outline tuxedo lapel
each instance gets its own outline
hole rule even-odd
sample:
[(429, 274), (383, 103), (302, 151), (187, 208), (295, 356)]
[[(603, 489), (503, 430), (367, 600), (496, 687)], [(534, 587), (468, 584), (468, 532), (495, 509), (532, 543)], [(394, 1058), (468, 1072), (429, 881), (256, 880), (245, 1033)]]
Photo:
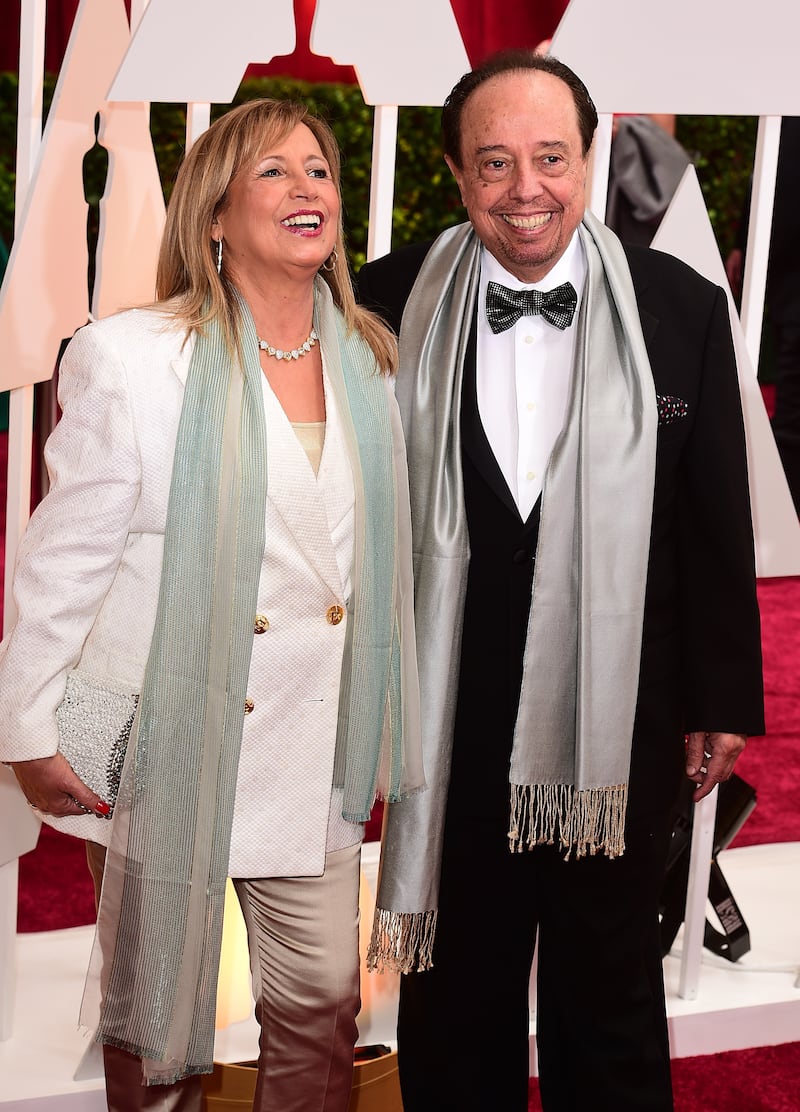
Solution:
[[(649, 352), (660, 322), (659, 317), (652, 312), (650, 308), (653, 304), (653, 299), (650, 295), (650, 288), (649, 273), (647, 267), (648, 253), (639, 252), (632, 255), (630, 251), (626, 249), (626, 253), (631, 272), (643, 335)], [(640, 265), (644, 259), (645, 265)]]
[(639, 312), (642, 331), (646, 346), (649, 351), (659, 325), (659, 320), (640, 305)]
[(477, 399), (476, 370), (477, 337), (476, 320), (473, 320), (466, 352), (462, 390), (461, 425), (463, 450), (468, 454), (473, 464), (496, 495), (511, 512), (519, 519), (519, 513), (516, 504), (487, 438), (480, 416)]
[[(519, 523), (523, 523), (518, 508), (488, 440), (479, 412), (477, 400), (476, 373), (477, 334), (474, 320), (467, 347), (463, 378), (461, 416), (462, 448), (490, 488)], [(524, 524), (525, 532), (538, 524), (540, 499), (537, 500)]]

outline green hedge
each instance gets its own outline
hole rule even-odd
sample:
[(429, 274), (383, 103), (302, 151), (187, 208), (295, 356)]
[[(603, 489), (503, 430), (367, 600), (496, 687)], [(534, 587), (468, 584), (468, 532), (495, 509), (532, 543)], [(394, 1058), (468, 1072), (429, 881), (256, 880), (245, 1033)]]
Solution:
[[(365, 105), (358, 86), (307, 83), (288, 79), (248, 79), (243, 82), (235, 102), (260, 96), (301, 99), (330, 123), (344, 153), (343, 199), (351, 262), (356, 271), (366, 257), (373, 109)], [(443, 160), (439, 140), (439, 108), (401, 108), (399, 114), (393, 238), (393, 246), (425, 239), (464, 218), (457, 191)], [(678, 117), (677, 137), (695, 158), (700, 180), (723, 256), (733, 244), (753, 159), (756, 120), (749, 117)], [(0, 74), (0, 238), (10, 244), (13, 228), (14, 168), (17, 92), (16, 74)], [(153, 104), (151, 114), (151, 131), (162, 180), (168, 196), (183, 149), (186, 116), (183, 106)], [(85, 188), (90, 201), (97, 202), (103, 178), (90, 179)], [(52, 96), (52, 80), (46, 82), (45, 103)], [(226, 104), (212, 107), (213, 118), (225, 111)]]
[(744, 201), (753, 167), (758, 118), (745, 116), (677, 116), (676, 137), (693, 158), (701, 187), (721, 252), (724, 258), (736, 242)]

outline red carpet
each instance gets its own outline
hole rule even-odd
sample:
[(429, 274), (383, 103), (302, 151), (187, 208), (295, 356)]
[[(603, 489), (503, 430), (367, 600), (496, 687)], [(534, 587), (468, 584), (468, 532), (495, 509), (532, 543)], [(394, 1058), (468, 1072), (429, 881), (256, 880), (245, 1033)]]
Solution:
[[(673, 1060), (672, 1067), (675, 1112), (797, 1112), (800, 1107), (800, 1044), (793, 1043), (704, 1056)], [(529, 1112), (542, 1112), (537, 1080), (531, 1078)], [(597, 1109), (596, 1112), (614, 1112), (609, 1109)]]
[(762, 738), (752, 738), (737, 764), (737, 773), (756, 788), (758, 798), (756, 807), (731, 845), (738, 846), (800, 840), (800, 683), (797, 678), (800, 667), (800, 577), (759, 581), (758, 592), (761, 613), (767, 735)]

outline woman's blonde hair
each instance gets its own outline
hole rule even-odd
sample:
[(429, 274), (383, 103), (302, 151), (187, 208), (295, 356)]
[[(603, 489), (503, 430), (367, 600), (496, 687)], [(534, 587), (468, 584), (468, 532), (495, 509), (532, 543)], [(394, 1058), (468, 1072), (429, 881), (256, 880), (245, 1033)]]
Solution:
[[(225, 113), (195, 142), (179, 169), (167, 211), (166, 223), (159, 255), (156, 286), (158, 304), (168, 306), (191, 329), (200, 329), (213, 318), (220, 321), (232, 349), (239, 347), (239, 314), (235, 289), (226, 278), (223, 252), (222, 274), (217, 273), (216, 246), (210, 235), (215, 215), (224, 208), (229, 184), (243, 168), (252, 166), (264, 151), (278, 144), (302, 123), (315, 137), (329, 165), (337, 191), (341, 197), (341, 160), (338, 145), (329, 126), (300, 103), (265, 98), (248, 102)], [(343, 228), (340, 214), (332, 268), (322, 267), (319, 273), (331, 289), (333, 300), (343, 315), (348, 329), (356, 329), (371, 347), (381, 370), (393, 372), (397, 365), (397, 343), (392, 333), (379, 318), (356, 303), (346, 258)]]

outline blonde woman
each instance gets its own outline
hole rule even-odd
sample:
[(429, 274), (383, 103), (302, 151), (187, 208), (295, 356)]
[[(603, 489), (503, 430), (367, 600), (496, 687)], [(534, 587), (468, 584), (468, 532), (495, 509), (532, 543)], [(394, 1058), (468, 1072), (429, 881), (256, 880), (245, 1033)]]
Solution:
[(60, 394), (63, 416), (45, 450), (52, 484), (21, 545), (14, 590), (19, 616), (0, 658), (0, 758), (11, 763), (27, 799), (46, 821), (87, 841), (88, 858), (101, 896), (96, 947), (83, 1010), (103, 1044), (110, 1109), (199, 1110), (199, 1074), (212, 1068), (215, 987), (225, 879), (233, 876), (248, 928), (261, 1047), (255, 1109), (335, 1112), (348, 1106), (359, 997), (357, 932), (359, 855), (364, 823), (377, 794), (391, 801), (421, 787), (405, 458), (389, 375), (397, 360), (394, 339), (377, 319), (355, 304), (344, 255), (337, 146), (328, 127), (295, 103), (261, 100), (234, 109), (214, 123), (187, 155), (173, 190), (159, 264), (156, 304), (93, 323), (76, 334), (61, 363)]

